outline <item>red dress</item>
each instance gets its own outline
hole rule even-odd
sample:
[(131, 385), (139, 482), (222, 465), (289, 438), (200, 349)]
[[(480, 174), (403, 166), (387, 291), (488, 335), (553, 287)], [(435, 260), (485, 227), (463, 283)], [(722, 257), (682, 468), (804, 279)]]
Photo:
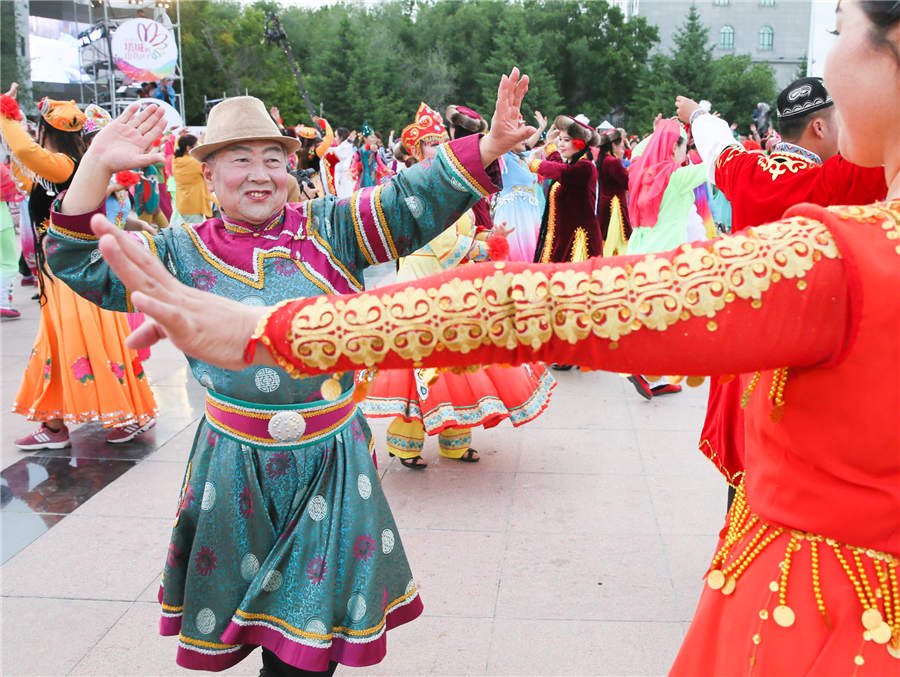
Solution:
[[(900, 288), (900, 200), (863, 207), (824, 208), (805, 204), (791, 210), (785, 220), (707, 243), (689, 243), (667, 253), (599, 259), (563, 265), (487, 264), (469, 266), (441, 275), (353, 296), (298, 300), (276, 309), (255, 338), (269, 346), (275, 359), (308, 373), (373, 366), (445, 366), (558, 359), (574, 364), (620, 372), (713, 374), (760, 372), (741, 378), (750, 398), (746, 413), (746, 480), (734, 504), (689, 631), (670, 674), (677, 675), (846, 675), (882, 677), (900, 672), (900, 396), (900, 295), (884, 292)], [(397, 337), (410, 325), (419, 329), (415, 345)]]
[[(834, 204), (867, 204), (884, 197), (887, 191), (883, 168), (860, 168), (837, 155), (820, 164), (794, 153), (773, 153), (768, 156), (760, 152), (748, 152), (735, 145), (724, 150), (716, 159), (715, 184), (732, 203), (732, 233), (738, 233), (749, 227), (777, 220), (791, 206), (805, 202), (826, 206)], [(740, 381), (735, 379), (724, 382), (714, 379), (710, 384), (706, 417), (700, 437), (699, 449), (716, 465), (731, 486), (737, 486), (744, 468), (744, 415), (740, 404), (742, 388)]]
[(598, 175), (598, 198), (597, 217), (603, 241), (607, 239), (609, 226), (612, 213), (612, 203), (614, 199), (618, 199), (621, 211), (624, 240), (630, 238), (632, 229), (629, 222), (626, 195), (628, 188), (628, 172), (617, 157), (607, 154), (603, 158)]
[(554, 151), (543, 161), (535, 160), (530, 163), (530, 170), (552, 180), (548, 193), (546, 206), (535, 253), (535, 261), (543, 263), (554, 262), (576, 262), (602, 254), (603, 240), (595, 213), (597, 194), (597, 169), (588, 154), (573, 163), (565, 162), (558, 152)]

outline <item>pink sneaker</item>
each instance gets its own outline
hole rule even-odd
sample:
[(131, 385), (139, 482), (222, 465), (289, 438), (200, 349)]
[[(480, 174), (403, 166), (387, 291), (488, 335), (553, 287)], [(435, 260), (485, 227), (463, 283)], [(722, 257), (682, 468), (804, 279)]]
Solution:
[(0, 319), (5, 320), (12, 319), (16, 319), (20, 318), (21, 314), (18, 310), (11, 308), (0, 308)]
[(136, 422), (127, 424), (127, 425), (115, 428), (107, 434), (106, 441), (112, 444), (117, 444), (129, 442), (138, 436), (152, 428), (156, 424), (156, 419), (152, 419), (143, 425)]
[(40, 428), (34, 433), (28, 436), (18, 439), (14, 443), (19, 449), (27, 451), (45, 449), (58, 449), (65, 448), (70, 446), (69, 433), (65, 424), (59, 431), (53, 431), (42, 423)]

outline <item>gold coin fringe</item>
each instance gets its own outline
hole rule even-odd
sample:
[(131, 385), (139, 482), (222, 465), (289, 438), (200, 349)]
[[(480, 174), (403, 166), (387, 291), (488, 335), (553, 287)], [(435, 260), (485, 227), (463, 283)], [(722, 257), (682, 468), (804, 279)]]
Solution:
[[(795, 611), (789, 606), (788, 587), (794, 553), (800, 550), (805, 540), (811, 549), (811, 580), (817, 607), (827, 627), (831, 628), (823, 596), (819, 570), (820, 548), (832, 552), (854, 589), (862, 607), (861, 620), (863, 639), (886, 647), (891, 656), (900, 659), (900, 587), (898, 583), (898, 568), (900, 560), (890, 554), (844, 544), (820, 535), (768, 525), (750, 511), (742, 482), (738, 487), (735, 499), (729, 512), (725, 541), (713, 559), (705, 579), (708, 587), (729, 596), (735, 591), (742, 575), (759, 554), (783, 534), (789, 533), (779, 580), (770, 582), (770, 591), (777, 593), (778, 601), (770, 616), (780, 627), (791, 627), (796, 621)], [(778, 375), (771, 391), (778, 396)], [(868, 571), (862, 557), (868, 558), (872, 563)], [(768, 613), (763, 609), (760, 618), (768, 618)], [(785, 368), (780, 376), (786, 377)], [(742, 547), (735, 546), (745, 540)]]

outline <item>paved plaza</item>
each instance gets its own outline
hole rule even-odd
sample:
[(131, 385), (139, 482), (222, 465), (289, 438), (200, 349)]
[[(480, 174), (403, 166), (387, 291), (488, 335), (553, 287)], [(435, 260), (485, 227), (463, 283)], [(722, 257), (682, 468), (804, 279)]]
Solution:
[[(414, 473), (387, 456), (384, 446), (385, 418), (373, 421), (380, 474), (424, 601), (424, 616), (388, 633), (388, 657), (371, 668), (339, 668), (338, 675), (660, 675), (667, 671), (688, 626), (724, 515), (726, 484), (695, 444), (707, 402), (705, 386), (646, 403), (618, 374), (562, 372), (550, 406), (541, 418), (517, 430), (508, 424), (473, 433), (482, 461), (474, 466), (438, 458), (436, 439), (426, 441), (427, 471)], [(188, 451), (203, 408), (203, 389), (190, 376), (183, 358), (169, 343), (155, 348), (146, 368), (162, 411), (157, 427), (139, 441), (114, 447), (104, 443), (102, 430), (92, 424), (76, 430), (69, 450), (19, 453), (11, 442), (35, 425), (9, 413), (38, 325), (39, 310), (31, 287), (15, 290), (22, 320), (2, 323), (2, 560), (2, 675), (196, 675), (175, 665), (176, 638), (158, 636), (157, 589)], [(223, 675), (257, 675), (261, 660), (256, 652)]]

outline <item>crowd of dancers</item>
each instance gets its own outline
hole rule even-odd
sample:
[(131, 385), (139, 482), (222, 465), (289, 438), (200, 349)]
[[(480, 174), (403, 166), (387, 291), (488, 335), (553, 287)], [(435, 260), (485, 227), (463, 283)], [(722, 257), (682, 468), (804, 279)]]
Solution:
[[(681, 382), (713, 377), (700, 448), (724, 475), (730, 507), (690, 629), (672, 668), (673, 675), (900, 674), (900, 475), (898, 309), (893, 289), (900, 280), (900, 5), (896, 2), (849, 0), (838, 5), (838, 40), (826, 67), (826, 80), (802, 77), (780, 92), (775, 113), (778, 129), (757, 140), (742, 140), (710, 103), (678, 97), (673, 118), (659, 117), (643, 139), (575, 112), (525, 123), (520, 110), (529, 80), (515, 69), (501, 80), (491, 120), (460, 102), (441, 113), (423, 103), (397, 139), (362, 124), (359, 134), (316, 117), (310, 125), (285, 126), (277, 110), (250, 96), (225, 99), (211, 110), (203, 136), (167, 131), (158, 107), (133, 105), (115, 120), (101, 109), (44, 99), (34, 140), (22, 125), (14, 87), (0, 98), (0, 129), (13, 161), (3, 175), (3, 298), (18, 271), (13, 234), (18, 213), (28, 274), (38, 283), (41, 325), (13, 410), (42, 425), (16, 445), (25, 450), (68, 446), (67, 424), (101, 421), (112, 443), (131, 440), (151, 427), (158, 411), (141, 364), (153, 342), (166, 335), (186, 353), (194, 376), (207, 390), (206, 412), (191, 448), (159, 595), (162, 634), (178, 636), (177, 662), (189, 668), (221, 671), (262, 646), (263, 675), (333, 674), (338, 665), (370, 666), (386, 654), (385, 632), (420, 615), (423, 605), (377, 475), (367, 417), (390, 417), (386, 447), (408, 469), (422, 472), (424, 436), (436, 434), (442, 458), (477, 463), (473, 428), (526, 424), (546, 410), (556, 383), (550, 367), (604, 369), (625, 374), (642, 398), (678, 393)], [(396, 282), (365, 293), (363, 270), (396, 260)]]

